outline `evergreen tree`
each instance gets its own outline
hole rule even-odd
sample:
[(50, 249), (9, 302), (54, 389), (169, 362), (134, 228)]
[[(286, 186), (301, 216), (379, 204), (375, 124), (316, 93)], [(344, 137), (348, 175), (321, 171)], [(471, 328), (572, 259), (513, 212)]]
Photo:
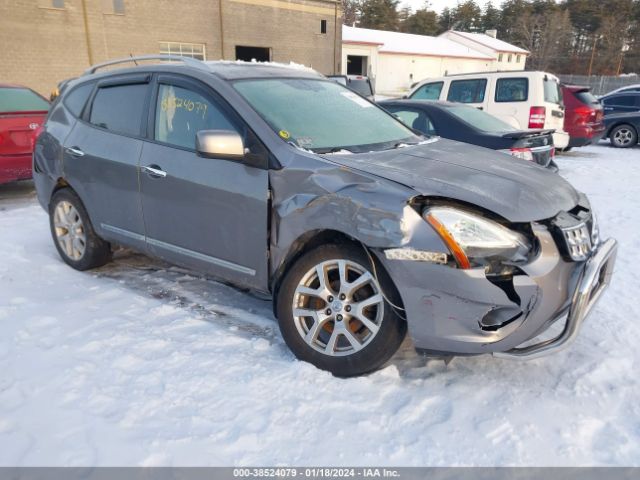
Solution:
[(367, 0), (362, 3), (359, 27), (366, 28), (391, 31), (398, 31), (399, 27), (399, 16), (397, 8), (400, 0)]
[(434, 36), (438, 34), (440, 30), (437, 13), (431, 10), (428, 2), (426, 2), (423, 8), (418, 10), (407, 18), (403, 23), (401, 31), (409, 33)]
[(450, 30), (453, 26), (453, 22), (452, 13), (449, 8), (445, 7), (442, 11), (438, 19), (439, 28), (440, 32), (444, 32)]
[(482, 11), (478, 5), (474, 0), (467, 0), (459, 5), (452, 11), (453, 25), (453, 29), (468, 32), (474, 32), (481, 31), (482, 27)]
[(492, 2), (488, 2), (485, 8), (484, 12), (482, 16), (482, 30), (484, 31), (491, 30), (495, 29), (496, 31), (500, 26), (500, 20), (501, 22), (500, 14), (500, 10), (499, 10), (493, 6)]

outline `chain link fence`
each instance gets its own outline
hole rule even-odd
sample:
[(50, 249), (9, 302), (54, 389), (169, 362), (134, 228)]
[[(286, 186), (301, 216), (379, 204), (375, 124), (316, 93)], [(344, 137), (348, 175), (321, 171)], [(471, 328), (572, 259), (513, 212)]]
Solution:
[(608, 93), (615, 89), (635, 84), (640, 84), (640, 77), (635, 75), (623, 76), (597, 76), (575, 75), (558, 75), (562, 83), (572, 85), (589, 86), (594, 95), (603, 95)]

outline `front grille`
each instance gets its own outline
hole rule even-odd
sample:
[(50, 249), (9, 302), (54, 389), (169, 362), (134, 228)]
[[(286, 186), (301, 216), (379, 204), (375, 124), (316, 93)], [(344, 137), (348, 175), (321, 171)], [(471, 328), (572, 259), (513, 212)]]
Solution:
[(561, 229), (568, 253), (572, 260), (577, 261), (582, 261), (587, 259), (590, 255), (593, 249), (590, 229), (586, 223), (582, 223), (572, 227), (561, 228)]

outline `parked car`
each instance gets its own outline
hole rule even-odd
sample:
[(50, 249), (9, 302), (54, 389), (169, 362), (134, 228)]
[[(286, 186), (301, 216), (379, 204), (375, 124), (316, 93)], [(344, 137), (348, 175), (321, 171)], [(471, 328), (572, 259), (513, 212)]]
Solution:
[[(603, 241), (588, 199), (558, 175), (528, 162), (513, 161), (508, 156), (475, 146), (416, 134), (392, 115), (339, 84), (313, 72), (266, 64), (206, 62), (181, 57), (149, 56), (133, 60), (182, 59), (182, 64), (164, 62), (99, 72), (100, 67), (133, 61), (129, 58), (93, 67), (66, 88), (52, 109), (34, 152), (34, 176), (39, 202), (49, 214), (52, 239), (63, 261), (79, 271), (107, 264), (114, 243), (193, 268), (233, 284), (272, 295), (274, 310), (285, 342), (297, 357), (340, 376), (358, 375), (378, 368), (395, 353), (408, 330), (417, 349), (448, 354), (499, 354), (508, 358), (531, 357), (555, 351), (571, 340), (611, 279), (617, 245), (614, 239)], [(530, 342), (554, 321), (566, 317), (566, 328), (553, 340)]]
[(613, 147), (620, 148), (629, 148), (635, 146), (638, 142), (638, 135), (640, 131), (640, 112), (634, 112), (632, 113), (623, 113), (608, 115), (604, 119), (606, 131), (605, 136), (609, 138)]
[(591, 94), (590, 87), (567, 85), (562, 85), (563, 98), (565, 106), (565, 112), (564, 129), (570, 136), (569, 144), (566, 150), (570, 149), (574, 147), (579, 147), (597, 143), (603, 136), (605, 132), (605, 127), (603, 119), (603, 107), (595, 96)]
[(0, 84), (0, 184), (31, 178), (31, 163), (34, 141), (39, 129), (43, 123), (50, 104), (41, 96), (29, 88), (17, 85)]
[(640, 84), (633, 84), (631, 85), (626, 85), (628, 86), (618, 88), (607, 93), (606, 95), (629, 92), (640, 92)]
[(605, 95), (599, 99), (603, 107), (605, 117), (606, 116), (612, 114), (634, 112), (640, 111), (640, 92), (637, 93), (633, 92), (626, 92), (624, 93), (617, 93)]
[(327, 77), (343, 85), (370, 100), (374, 100), (375, 95), (373, 87), (369, 78), (365, 76), (357, 75), (330, 75)]
[(398, 117), (407, 125), (427, 135), (433, 135), (500, 151), (521, 159), (535, 162), (554, 171), (559, 171), (554, 159), (553, 130), (520, 130), (487, 113), (472, 107), (455, 103), (440, 101), (402, 100), (391, 100), (379, 102), (381, 106)]
[(511, 71), (513, 72), (490, 72), (455, 75), (423, 80), (410, 91), (408, 98), (419, 100), (443, 100), (467, 104), (479, 108), (519, 129), (554, 129), (554, 144), (557, 149), (563, 149), (569, 145), (569, 135), (563, 130), (564, 122), (564, 108), (559, 79), (553, 75), (543, 72)]

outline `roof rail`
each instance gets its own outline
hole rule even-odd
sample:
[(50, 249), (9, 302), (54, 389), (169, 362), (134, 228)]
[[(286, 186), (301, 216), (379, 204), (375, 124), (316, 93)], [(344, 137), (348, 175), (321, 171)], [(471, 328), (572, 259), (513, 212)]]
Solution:
[(149, 55), (133, 56), (109, 61), (94, 65), (84, 71), (83, 75), (89, 75), (94, 73), (99, 69), (108, 66), (132, 62), (136, 63), (137, 61), (154, 60), (178, 61), (190, 66), (200, 69), (209, 70), (205, 63), (199, 60), (194, 58), (175, 55)]

